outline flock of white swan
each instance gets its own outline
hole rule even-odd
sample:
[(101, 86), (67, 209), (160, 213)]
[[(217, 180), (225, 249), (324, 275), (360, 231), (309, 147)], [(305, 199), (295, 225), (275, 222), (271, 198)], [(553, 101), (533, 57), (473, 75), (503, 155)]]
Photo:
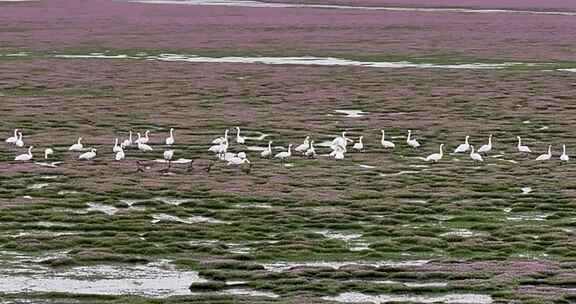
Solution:
[[(226, 129), (223, 137), (219, 137), (213, 140), (208, 150), (215, 154), (216, 158), (225, 162), (229, 165), (251, 164), (245, 152), (233, 153), (229, 151), (230, 142), (229, 135), (229, 129)], [(133, 139), (133, 134), (130, 130), (127, 138), (121, 142), (117, 137), (111, 150), (117, 162), (125, 159), (125, 149), (134, 146), (142, 152), (155, 151), (150, 144), (150, 131), (146, 130), (143, 136), (137, 132), (137, 138)], [(363, 140), (365, 136), (359, 136), (357, 143), (347, 137), (345, 130), (341, 135), (336, 137), (327, 145), (331, 150), (328, 156), (336, 160), (343, 160), (348, 150), (348, 146), (353, 143), (351, 150), (355, 152), (363, 152), (365, 148)], [(469, 153), (470, 158), (476, 163), (484, 161), (483, 156), (492, 151), (492, 135), (489, 135), (487, 143), (477, 149), (469, 143), (470, 136), (466, 136), (464, 142), (455, 148), (454, 153)], [(278, 159), (283, 164), (293, 156), (292, 149), (293, 145), (289, 144), (286, 150), (273, 155), (272, 141), (269, 141), (267, 147), (261, 149), (260, 158), (271, 158)], [(79, 137), (76, 142), (69, 147), (67, 151), (78, 152), (84, 152), (78, 155), (78, 160), (91, 160), (97, 157), (97, 148), (85, 148), (82, 142), (82, 137)], [(310, 136), (306, 136), (302, 144), (298, 145), (294, 148), (294, 153), (306, 157), (313, 158), (317, 156), (314, 140), (311, 140)], [(170, 167), (174, 154), (172, 147), (175, 143), (174, 130), (172, 127), (164, 141), (165, 147), (163, 157)], [(13, 135), (5, 140), (6, 143), (21, 148), (25, 146), (21, 129), (15, 129)], [(429, 154), (424, 160), (428, 162), (439, 162), (444, 157), (444, 144), (440, 144), (438, 153)], [(409, 130), (405, 141), (406, 145), (412, 149), (420, 148), (420, 144), (413, 136), (412, 131)], [(14, 161), (31, 161), (34, 157), (32, 153), (33, 146), (29, 146), (27, 152), (16, 156)], [(381, 129), (381, 139), (380, 143), (383, 148), (390, 150), (395, 148), (396, 144), (386, 139), (385, 131)], [(524, 154), (531, 153), (530, 147), (522, 144), (522, 138), (518, 135), (517, 151)], [(536, 161), (547, 161), (552, 159), (552, 146), (548, 145), (547, 153), (537, 156)], [(246, 137), (242, 136), (240, 128), (235, 126), (236, 131), (235, 142), (240, 145), (245, 145)], [(568, 162), (570, 157), (566, 153), (566, 146), (562, 144), (562, 153), (558, 159), (563, 162)], [(53, 148), (45, 148), (43, 157), (48, 160), (54, 153)], [(50, 163), (51, 167), (60, 162)]]

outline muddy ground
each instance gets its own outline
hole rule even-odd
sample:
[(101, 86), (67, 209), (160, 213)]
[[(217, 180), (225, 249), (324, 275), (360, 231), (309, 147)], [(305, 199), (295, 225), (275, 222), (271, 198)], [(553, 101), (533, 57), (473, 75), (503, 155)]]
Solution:
[[(570, 303), (574, 301), (575, 166), (557, 161), (562, 143), (572, 152), (576, 142), (571, 132), (576, 118), (573, 73), (537, 70), (405, 69), (168, 62), (125, 59), (79, 59), (49, 58), (32, 54), (20, 57), (0, 57), (0, 129), (7, 138), (14, 127), (22, 128), (26, 145), (35, 145), (35, 158), (39, 163), (43, 149), (49, 146), (57, 150), (52, 161), (64, 161), (55, 168), (11, 161), (25, 150), (0, 145), (0, 249), (4, 267), (0, 279), (32, 265), (58, 273), (89, 265), (144, 265), (166, 259), (180, 271), (196, 271), (205, 281), (188, 283), (194, 293), (159, 300), (145, 295), (78, 295), (54, 290), (0, 294), (9, 304), (21, 301), (86, 303), (245, 302), (326, 303), (340, 294), (354, 292), (371, 295), (437, 296), (470, 294), (499, 303)], [(574, 59), (567, 39), (567, 49), (548, 42), (569, 33), (557, 30), (556, 21), (575, 22), (576, 17), (539, 17), (556, 35), (532, 33), (522, 17), (416, 14), (394, 21), (406, 26), (431, 18), (442, 24), (431, 34), (447, 38), (454, 30), (470, 41), (423, 39), (427, 34), (413, 27), (420, 38), (382, 29), (382, 23), (398, 14), (334, 10), (252, 9), (242, 8), (130, 4), (105, 1), (42, 1), (0, 5), (2, 54), (24, 51), (35, 53), (145, 52), (238, 54), (305, 55), (325, 56), (336, 54), (353, 58), (407, 58), (446, 51), (469, 58), (549, 61)], [(315, 160), (294, 156), (288, 168), (273, 160), (259, 160), (259, 152), (247, 152), (254, 166), (250, 172), (218, 162), (207, 172), (215, 157), (207, 151), (211, 140), (237, 125), (248, 138), (246, 145), (232, 144), (233, 151), (248, 151), (248, 147), (265, 146), (270, 139), (278, 148), (300, 143), (308, 134), (318, 143), (330, 140), (345, 129), (354, 140), (364, 134), (367, 151), (347, 154), (344, 161), (327, 159), (328, 148), (317, 146), (320, 155)], [(448, 155), (437, 165), (421, 160), (444, 143), (448, 154), (469, 134), (476, 147), (485, 143), (489, 134), (494, 134), (494, 149), (482, 164), (475, 164), (465, 155)], [(490, 47), (450, 23), (466, 20), (470, 25), (491, 24), (490, 17), (518, 23), (519, 32), (510, 33), (522, 48), (504, 42), (501, 34), (488, 29), (477, 34), (490, 36)], [(113, 162), (112, 145), (115, 137), (126, 138), (129, 129), (139, 133), (149, 129), (155, 151), (147, 154), (129, 148), (124, 162)], [(172, 126), (176, 129), (175, 157), (193, 159), (193, 166), (175, 165), (169, 174), (161, 172), (162, 143)], [(86, 146), (98, 147), (98, 157), (89, 163), (76, 160), (78, 154), (65, 151), (81, 135)], [(404, 141), (407, 130), (412, 129), (423, 147), (409, 150)], [(552, 143), (555, 160), (542, 164), (533, 160)], [(379, 144), (381, 127), (398, 148), (385, 152)], [(517, 135), (535, 152), (524, 156), (515, 151)], [(265, 292), (257, 296), (240, 295), (229, 285), (236, 280), (243, 290)], [(352, 118), (334, 111), (344, 109), (365, 111), (364, 117)], [(373, 42), (381, 35), (397, 37), (390, 47)], [(328, 24), (334, 19), (346, 25), (349, 35)], [(530, 32), (531, 45), (523, 44), (520, 30)], [(367, 29), (354, 27), (361, 21), (378, 24)], [(144, 161), (144, 172), (137, 172), (136, 160)], [(310, 22), (286, 29), (296, 19)], [(445, 56), (431, 58), (434, 62), (445, 61)], [(365, 35), (364, 44), (352, 40)]]

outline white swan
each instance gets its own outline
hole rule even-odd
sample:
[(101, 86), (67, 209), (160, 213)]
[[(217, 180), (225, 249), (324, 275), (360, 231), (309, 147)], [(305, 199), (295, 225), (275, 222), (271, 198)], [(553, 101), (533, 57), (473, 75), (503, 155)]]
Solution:
[(526, 153), (531, 153), (531, 150), (527, 147), (529, 146), (522, 145), (521, 138), (520, 136), (517, 136), (518, 141), (517, 148), (519, 152)]
[(32, 159), (33, 157), (32, 153), (31, 152), (33, 148), (33, 146), (30, 146), (27, 153), (19, 155), (15, 157), (15, 161), (28, 161)]
[(227, 165), (240, 165), (246, 163), (250, 163), (250, 161), (246, 158), (237, 157), (233, 157), (229, 159)]
[(570, 161), (569, 160), (569, 156), (566, 153), (566, 147), (564, 143), (563, 145), (563, 151), (561, 157), (560, 155), (560, 160), (566, 162)]
[(148, 151), (153, 151), (153, 148), (150, 146), (144, 143), (139, 142), (138, 145), (138, 149), (145, 152)]
[(237, 154), (237, 158), (238, 157), (242, 159), (246, 159), (247, 157), (246, 153), (244, 152), (240, 152)]
[(439, 153), (434, 153), (428, 156), (427, 156), (425, 160), (428, 161), (438, 162), (439, 161), (443, 158), (443, 148), (444, 144), (440, 144)]
[(245, 142), (245, 137), (241, 136), (240, 133), (240, 128), (238, 127), (235, 128), (237, 129), (236, 142), (239, 144), (244, 144)]
[(291, 150), (292, 144), (289, 144), (288, 147), (288, 151), (284, 151), (279, 153), (274, 156), (275, 158), (279, 158), (280, 159), (282, 163), (291, 156)]
[(217, 144), (221, 144), (228, 140), (228, 136), (229, 130), (227, 129), (226, 128), (224, 137), (220, 137), (213, 140), (212, 143), (212, 144), (217, 145)]
[(122, 147), (123, 146), (120, 146), (120, 150), (117, 152), (116, 152), (115, 156), (115, 160), (118, 161), (125, 159), (125, 153)]
[(81, 151), (83, 150), (83, 146), (81, 142), (82, 141), (82, 137), (79, 137), (76, 143), (70, 146), (68, 150), (71, 151)]
[(83, 153), (79, 157), (80, 160), (90, 160), (95, 158), (96, 156), (96, 149), (92, 148), (91, 151)]
[(53, 155), (54, 153), (54, 152), (52, 148), (46, 148), (44, 152), (44, 158), (47, 159), (49, 158), (49, 155)]
[(128, 147), (132, 145), (133, 141), (132, 136), (132, 132), (130, 129), (129, 134), (129, 138), (123, 141), (122, 144), (124, 147)]
[(144, 136), (144, 137), (139, 138), (139, 142), (143, 144), (147, 144), (149, 141), (149, 135), (150, 131), (148, 130), (146, 130)]
[(6, 139), (5, 142), (8, 143), (15, 144), (18, 139), (18, 133), (19, 129), (14, 129), (14, 134), (13, 136)]
[(163, 155), (164, 161), (165, 159), (168, 163), (168, 167), (170, 168), (171, 166), (171, 162), (174, 154), (174, 150), (168, 150), (164, 151)]
[(301, 144), (295, 148), (295, 151), (301, 153), (305, 153), (308, 148), (309, 148), (309, 144), (310, 136), (306, 136), (302, 144)]
[(382, 128), (381, 133), (382, 133), (381, 144), (384, 148), (395, 148), (395, 144), (393, 142), (385, 140), (385, 132)]
[(117, 137), (115, 140), (115, 143), (113, 149), (112, 149), (114, 153), (116, 153), (122, 150), (122, 147), (118, 145), (119, 140), (118, 139)]
[(475, 163), (478, 162), (483, 162), (483, 160), (482, 156), (474, 151), (474, 146), (470, 146), (471, 150), (470, 157)]
[(175, 141), (173, 133), (174, 129), (175, 128), (171, 128), (170, 131), (170, 135), (165, 141), (166, 145), (173, 145)]
[(146, 130), (146, 131), (143, 138), (139, 132), (137, 133), (138, 137), (135, 141), (135, 143), (139, 144), (137, 143), (147, 144), (149, 140), (149, 130)]
[(491, 151), (492, 149), (492, 139), (493, 135), (491, 134), (489, 135), (488, 144), (482, 146), (478, 149), (478, 153), (487, 153)]
[(222, 143), (211, 146), (208, 150), (211, 152), (218, 154), (222, 154), (227, 152), (228, 144), (228, 139), (226, 138)]
[(409, 146), (413, 148), (417, 148), (420, 147), (420, 143), (415, 139), (412, 139), (411, 137), (412, 131), (410, 130), (408, 130), (408, 135), (406, 141)]
[(272, 149), (271, 145), (273, 142), (274, 141), (269, 141), (268, 144), (268, 148), (262, 151), (260, 155), (261, 155), (262, 158), (269, 158), (272, 154)]
[(316, 156), (316, 152), (314, 146), (314, 142), (313, 139), (310, 143), (310, 145), (309, 149), (305, 152), (305, 156), (312, 158)]
[(346, 152), (346, 151), (342, 146), (338, 145), (336, 146), (335, 146), (333, 151), (329, 154), (329, 158), (333, 158), (337, 160), (341, 160), (344, 159), (344, 155)]
[(18, 132), (18, 138), (16, 142), (15, 143), (16, 146), (19, 147), (23, 147), (24, 145), (22, 132)]
[(353, 145), (353, 149), (357, 151), (362, 152), (364, 148), (364, 145), (362, 139), (363, 141), (363, 136), (360, 136), (359, 139), (359, 141)]
[(469, 140), (469, 136), (468, 135), (465, 137), (465, 141), (464, 143), (459, 145), (454, 151), (454, 153), (461, 153), (466, 152), (470, 149), (470, 145), (468, 141)]
[(536, 160), (537, 161), (545, 161), (550, 160), (552, 155), (551, 150), (551, 145), (549, 145), (548, 150), (548, 152), (537, 157)]
[(343, 131), (341, 136), (336, 137), (332, 142), (332, 149), (334, 150), (336, 146), (340, 146), (344, 148), (345, 151), (348, 143), (349, 142), (353, 142), (352, 140), (346, 137), (346, 131)]

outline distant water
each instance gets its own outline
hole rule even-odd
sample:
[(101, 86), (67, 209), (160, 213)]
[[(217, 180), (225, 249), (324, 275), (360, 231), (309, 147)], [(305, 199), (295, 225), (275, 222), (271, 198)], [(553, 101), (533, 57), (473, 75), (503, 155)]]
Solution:
[(526, 10), (502, 9), (488, 9), (456, 8), (443, 8), (421, 7), (403, 7), (381, 6), (360, 6), (342, 5), (320, 4), (307, 4), (285, 3), (270, 3), (248, 0), (228, 0), (224, 1), (218, 0), (121, 0), (124, 1), (154, 4), (171, 4), (194, 5), (227, 6), (266, 8), (307, 8), (330, 9), (354, 9), (359, 10), (411, 12), (446, 13), (502, 13), (525, 14), (548, 15), (553, 15), (576, 16), (576, 12), (564, 11), (548, 11)]

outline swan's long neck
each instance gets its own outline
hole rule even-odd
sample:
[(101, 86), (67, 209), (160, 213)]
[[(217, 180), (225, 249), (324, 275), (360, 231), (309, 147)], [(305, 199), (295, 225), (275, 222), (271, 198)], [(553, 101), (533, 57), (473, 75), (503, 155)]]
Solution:
[(409, 131), (408, 134), (407, 141), (410, 141), (411, 139), (411, 131)]
[(551, 145), (549, 145), (548, 151), (548, 155), (551, 155)]
[(288, 146), (288, 154), (290, 157), (291, 153), (291, 146)]
[(385, 133), (383, 130), (382, 133), (381, 141), (384, 141), (385, 139)]
[(32, 153), (31, 155), (32, 147), (29, 147), (28, 151), (28, 155), (30, 155), (31, 157)]
[(80, 144), (81, 144), (81, 142), (82, 138), (78, 138), (78, 139), (77, 143)]
[(268, 150), (271, 151), (271, 142), (269, 142), (268, 145)]
[(23, 136), (22, 133), (17, 134), (20, 135), (18, 137), (21, 141)]
[(18, 129), (15, 129), (14, 132), (14, 137), (16, 137), (17, 139), (18, 135)]
[(489, 136), (489, 138), (488, 145), (491, 146), (492, 144), (492, 136)]
[(170, 137), (173, 137), (173, 129), (170, 129)]
[(147, 138), (148, 140), (149, 136), (149, 131), (146, 131), (145, 134), (145, 138)]
[(522, 146), (521, 145), (521, 139), (522, 138), (518, 137), (518, 147)]
[(363, 138), (361, 137), (360, 136), (359, 141), (362, 145), (362, 142)]
[(115, 146), (118, 146), (118, 138), (116, 138), (115, 141)]
[(465, 139), (465, 144), (469, 144), (468, 141), (468, 136), (466, 136)]
[(440, 156), (443, 156), (443, 146), (441, 145), (439, 149), (439, 152)]
[(237, 137), (240, 137), (240, 128), (237, 128)]
[(132, 142), (132, 131), (129, 131), (129, 141)]
[(566, 152), (566, 148), (564, 144), (563, 146), (563, 153), (565, 156)]

